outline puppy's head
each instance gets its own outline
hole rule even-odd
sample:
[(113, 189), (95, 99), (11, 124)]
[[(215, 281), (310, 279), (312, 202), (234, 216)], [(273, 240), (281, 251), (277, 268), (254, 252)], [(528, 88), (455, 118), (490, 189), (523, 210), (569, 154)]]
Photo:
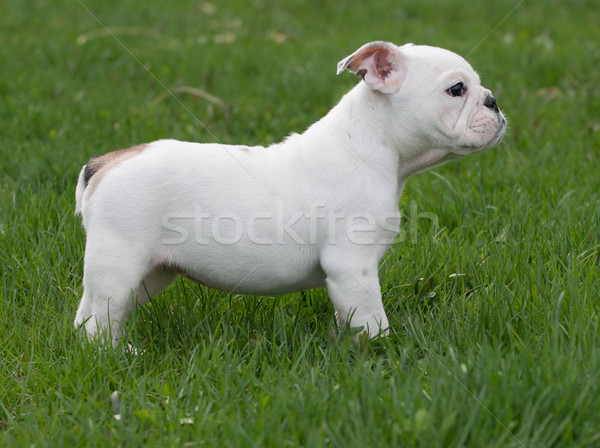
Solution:
[[(463, 58), (447, 50), (434, 47), (408, 44), (400, 47), (388, 42), (377, 41), (365, 45), (338, 63), (337, 74), (346, 69), (363, 78), (367, 86), (389, 106), (387, 128), (388, 138), (394, 139), (398, 149), (419, 152), (431, 149), (444, 149), (451, 157), (459, 157), (491, 147), (500, 142), (506, 130), (506, 120), (490, 91), (481, 86), (479, 76)], [(407, 142), (412, 143), (408, 149)]]

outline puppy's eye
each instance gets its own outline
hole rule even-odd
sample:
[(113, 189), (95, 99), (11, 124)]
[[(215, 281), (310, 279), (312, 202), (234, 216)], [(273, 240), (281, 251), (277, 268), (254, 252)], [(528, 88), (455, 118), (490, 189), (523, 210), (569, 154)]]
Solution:
[(462, 96), (465, 92), (466, 90), (463, 83), (459, 82), (451, 87), (447, 90), (447, 93), (453, 97), (458, 97)]

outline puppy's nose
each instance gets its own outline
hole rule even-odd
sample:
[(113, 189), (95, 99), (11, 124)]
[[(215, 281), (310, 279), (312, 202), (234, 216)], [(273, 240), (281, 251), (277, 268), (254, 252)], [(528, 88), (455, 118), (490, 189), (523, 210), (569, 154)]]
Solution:
[(485, 106), (491, 109), (495, 112), (499, 112), (499, 108), (498, 108), (496, 100), (492, 95), (488, 95), (485, 99), (484, 102), (484, 106)]

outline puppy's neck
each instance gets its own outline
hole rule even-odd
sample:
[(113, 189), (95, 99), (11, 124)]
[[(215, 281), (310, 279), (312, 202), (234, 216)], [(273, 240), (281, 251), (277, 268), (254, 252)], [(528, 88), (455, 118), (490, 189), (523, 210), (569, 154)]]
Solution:
[(345, 95), (335, 107), (331, 109), (327, 115), (315, 123), (302, 134), (305, 139), (312, 142), (311, 148), (321, 152), (325, 151), (334, 157), (338, 164), (344, 164), (350, 167), (358, 175), (363, 175), (370, 170), (375, 170), (378, 174), (397, 178), (398, 152), (393, 147), (390, 130), (388, 129), (390, 104), (387, 95), (376, 92), (369, 88), (366, 84), (361, 82)]
[(343, 97), (338, 104), (323, 118), (306, 131), (305, 135), (320, 137), (326, 134), (336, 141), (329, 147), (341, 150), (341, 157), (347, 158), (356, 167), (356, 171), (374, 169), (381, 175), (392, 177), (402, 186), (409, 177), (420, 172), (461, 157), (445, 149), (432, 146), (431, 142), (412, 140), (408, 137), (399, 140), (397, 135), (405, 135), (400, 131), (403, 126), (409, 128), (414, 118), (409, 108), (403, 108), (393, 103), (390, 95), (373, 90), (362, 81)]
[(398, 171), (399, 178), (401, 182), (405, 182), (410, 177), (418, 173), (443, 164), (447, 162), (461, 157), (461, 156), (443, 149), (431, 148), (415, 156), (404, 158), (399, 160)]

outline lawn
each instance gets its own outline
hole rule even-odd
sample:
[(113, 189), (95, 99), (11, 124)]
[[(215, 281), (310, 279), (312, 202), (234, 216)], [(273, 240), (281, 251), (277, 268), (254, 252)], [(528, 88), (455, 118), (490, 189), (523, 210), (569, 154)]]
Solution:
[[(600, 8), (597, 0), (472, 2), (424, 0), (394, 1), (179, 1), (5, 0), (0, 24), (0, 446), (355, 447), (373, 446), (468, 447), (592, 447), (600, 445)], [(509, 131), (501, 146), (413, 177), (407, 184), (400, 207), (406, 217), (401, 236), (379, 266), (384, 303), (392, 329), (388, 339), (357, 343), (336, 327), (332, 307), (324, 290), (313, 290), (278, 298), (231, 296), (182, 279), (133, 315), (125, 337), (140, 353), (82, 342), (71, 326), (82, 290), (83, 228), (74, 213), (74, 192), (78, 172), (90, 156), (161, 138), (224, 143), (267, 144), (304, 129), (327, 112), (358, 80), (348, 73), (335, 77), (336, 63), (365, 42), (378, 39), (443, 46), (467, 57), (509, 118)]]

